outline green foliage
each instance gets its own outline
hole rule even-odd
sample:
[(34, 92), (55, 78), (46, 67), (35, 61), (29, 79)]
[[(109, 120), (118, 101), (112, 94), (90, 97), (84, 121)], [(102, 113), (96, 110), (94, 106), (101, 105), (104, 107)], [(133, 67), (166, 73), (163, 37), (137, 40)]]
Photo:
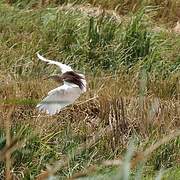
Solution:
[(125, 56), (124, 63), (129, 67), (130, 67), (134, 64), (140, 60), (144, 60), (145, 62), (145, 58), (151, 53), (151, 49), (153, 49), (151, 42), (151, 35), (146, 28), (143, 23), (144, 10), (139, 11), (136, 16), (133, 16), (130, 22), (125, 30), (125, 32), (124, 36), (122, 40), (122, 45), (125, 50), (125, 52), (124, 50)]
[[(62, 10), (57, 7), (37, 8), (37, 1), (31, 1), (13, 0), (13, 6), (7, 6), (3, 3), (0, 4), (1, 15), (0, 20), (0, 49), (1, 53), (0, 76), (0, 95), (2, 104), (6, 98), (6, 103), (15, 101), (8, 101), (8, 98), (41, 98), (54, 84), (49, 81), (45, 83), (41, 78), (54, 71), (54, 67), (47, 66), (38, 61), (35, 53), (39, 51), (49, 59), (58, 59), (62, 62), (71, 64), (72, 67), (86, 72), (90, 89), (84, 97), (85, 104), (71, 107), (52, 119), (46, 116), (39, 117), (33, 106), (37, 101), (20, 100), (12, 116), (13, 122), (10, 136), (19, 138), (20, 145), (12, 154), (13, 175), (27, 179), (34, 179), (42, 170), (46, 170), (48, 165), (54, 166), (54, 162), (64, 161), (64, 156), (68, 159), (65, 167), (57, 167), (57, 174), (59, 178), (71, 177), (77, 172), (88, 169), (91, 165), (100, 164), (100, 168), (87, 179), (108, 179), (117, 175), (123, 179), (137, 179), (142, 176), (149, 178), (154, 177), (155, 171), (164, 168), (172, 168), (174, 177), (178, 177), (177, 157), (179, 153), (179, 138), (161, 146), (152, 156), (148, 164), (140, 164), (139, 169), (130, 172), (130, 161), (134, 151), (131, 145), (120, 173), (119, 168), (101, 166), (101, 162), (105, 159), (119, 158), (126, 150), (127, 142), (132, 135), (137, 134), (137, 148), (144, 148), (168, 132), (170, 127), (177, 128), (177, 102), (170, 104), (172, 99), (178, 99), (178, 90), (180, 63), (179, 48), (180, 42), (178, 36), (167, 33), (154, 32), (147, 22), (146, 11), (142, 10), (133, 15), (129, 20), (120, 22), (116, 19), (103, 13), (97, 16), (84, 13), (71, 9)], [(91, 147), (79, 150), (80, 146), (85, 143), (103, 128), (105, 124), (112, 125), (111, 133), (105, 135)], [(140, 109), (136, 96), (142, 98), (157, 97), (157, 104), (146, 104), (143, 100)], [(0, 129), (0, 151), (5, 147), (6, 142), (4, 129)], [(127, 97), (133, 96), (133, 101), (127, 98), (124, 104), (119, 101), (121, 95)], [(152, 121), (146, 122), (150, 107), (153, 114)], [(158, 173), (168, 179), (171, 173), (171, 169), (166, 172)], [(91, 98), (94, 94), (99, 96), (94, 101), (86, 103), (87, 98)], [(4, 162), (0, 162), (0, 169), (3, 175)], [(43, 123), (39, 125), (38, 121), (43, 117)], [(60, 4), (74, 1), (59, 1)], [(161, 102), (160, 97), (169, 101)], [(31, 124), (23, 127), (23, 123)], [(81, 3), (86, 1), (76, 1), (76, 3)], [(153, 107), (158, 105), (158, 111)], [(126, 124), (121, 124), (123, 119)], [(35, 9), (27, 9), (35, 6)], [(45, 129), (42, 125), (48, 125)], [(39, 133), (39, 129), (45, 131)], [(34, 126), (30, 122), (35, 122)], [(5, 115), (4, 110), (1, 114)], [(4, 177), (0, 175), (1, 180)], [(123, 104), (126, 108), (122, 108)]]
[(31, 8), (38, 5), (38, 2), (35, 0), (12, 0), (12, 2), (11, 3), (15, 6), (20, 9), (29, 8)]
[(101, 17), (96, 20), (94, 19), (96, 18), (92, 17), (89, 20), (89, 28), (87, 36), (88, 36), (87, 58), (87, 61), (90, 65), (92, 70), (93, 69), (101, 68), (106, 69), (112, 69), (116, 67), (117, 65), (116, 59), (111, 57), (112, 55), (112, 47), (113, 41), (115, 37), (115, 32), (118, 26), (117, 25), (112, 19), (107, 18), (102, 15), (102, 17)]
[[(65, 13), (57, 8), (50, 8), (33, 11), (27, 11), (7, 8), (4, 11), (4, 7), (2, 4), (1, 11), (3, 12), (0, 21), (1, 22), (0, 27), (1, 32), (0, 39), (2, 43), (0, 48), (4, 53), (1, 54), (2, 63), (1, 70), (6, 72), (6, 69), (13, 74), (22, 76), (38, 74), (44, 71), (45, 66), (40, 65), (34, 58), (35, 53), (40, 50), (42, 53), (49, 52), (47, 56), (52, 59), (59, 59), (64, 62), (70, 63), (81, 70), (82, 66), (86, 71), (97, 72), (99, 68), (100, 70), (113, 72), (121, 67), (123, 63), (128, 69), (140, 62), (145, 65), (148, 72), (150, 71), (157, 74), (162, 73), (168, 76), (167, 72), (177, 72), (179, 65), (178, 60), (164, 60), (164, 55), (169, 41), (164, 42), (164, 37), (160, 39), (160, 35), (150, 32), (144, 18), (146, 11), (142, 10), (132, 17), (130, 22), (126, 25), (125, 23), (120, 25), (116, 20), (103, 14), (96, 18), (84, 16), (80, 13), (70, 10)], [(169, 53), (169, 49), (167, 49), (167, 53)]]
[(152, 161), (154, 161), (154, 169), (157, 170), (158, 170), (163, 167), (164, 168), (169, 168), (173, 167), (174, 164), (173, 164), (178, 158), (178, 153), (179, 155), (178, 151), (176, 155), (175, 156), (174, 151), (175, 151), (179, 149), (180, 145), (180, 140), (178, 137), (177, 139), (172, 141), (167, 144), (162, 145), (160, 149), (159, 147), (159, 152), (158, 150), (154, 156), (153, 155)]

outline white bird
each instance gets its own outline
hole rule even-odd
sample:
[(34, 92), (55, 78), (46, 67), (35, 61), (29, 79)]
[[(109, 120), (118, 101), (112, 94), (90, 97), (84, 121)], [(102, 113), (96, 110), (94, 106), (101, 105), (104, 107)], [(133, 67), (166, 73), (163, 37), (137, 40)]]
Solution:
[(61, 75), (54, 75), (47, 77), (53, 79), (57, 82), (59, 83), (63, 82), (63, 85), (60, 86), (48, 92), (48, 96), (46, 97), (36, 106), (39, 110), (40, 111), (45, 112), (50, 115), (53, 115), (57, 113), (66, 106), (71, 104), (78, 98), (79, 98), (82, 93), (86, 92), (86, 83), (85, 76), (81, 74), (74, 72), (70, 66), (56, 61), (46, 59), (38, 53), (37, 54), (38, 58), (43, 61), (48, 63), (49, 64), (53, 64), (57, 65), (60, 69), (62, 73)]

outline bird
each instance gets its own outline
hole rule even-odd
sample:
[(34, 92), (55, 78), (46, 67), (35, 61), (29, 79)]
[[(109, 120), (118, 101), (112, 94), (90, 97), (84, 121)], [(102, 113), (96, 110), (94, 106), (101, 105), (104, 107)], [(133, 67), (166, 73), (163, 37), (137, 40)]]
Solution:
[(57, 61), (47, 59), (41, 55), (37, 52), (37, 57), (42, 61), (48, 64), (50, 64), (55, 65), (59, 67), (61, 71), (61, 74), (53, 75), (51, 75), (44, 79), (52, 79), (56, 81), (59, 85), (58, 87), (49, 91), (47, 97), (44, 98), (36, 107), (40, 112), (44, 112), (49, 115), (54, 115), (58, 113), (64, 108), (69, 105), (74, 103), (76, 99), (78, 99), (82, 93), (85, 93), (87, 89), (86, 86), (87, 83), (84, 75), (76, 72), (68, 65), (61, 63)]

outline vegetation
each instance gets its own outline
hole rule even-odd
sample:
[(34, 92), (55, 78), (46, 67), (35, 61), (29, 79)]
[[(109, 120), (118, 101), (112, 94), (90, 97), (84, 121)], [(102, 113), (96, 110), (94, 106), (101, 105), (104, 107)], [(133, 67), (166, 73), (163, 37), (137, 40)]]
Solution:
[[(179, 106), (180, 35), (171, 31), (168, 25), (177, 22), (178, 2), (168, 1), (171, 6), (167, 7), (160, 1), (152, 1), (152, 5), (146, 1), (135, 1), (133, 5), (132, 1), (111, 1), (76, 1), (76, 3), (68, 7), (67, 3), (75, 1), (58, 1), (49, 4), (43, 1), (39, 5), (35, 0), (28, 1), (14, 0), (6, 2), (0, 2), (0, 10), (1, 14), (0, 21), (0, 57), (1, 61), (0, 68), (0, 108), (0, 179), (13, 177), (15, 179), (44, 179), (48, 177), (60, 179), (110, 179), (154, 179), (176, 179), (180, 178), (179, 156), (180, 142), (179, 119), (180, 115)], [(86, 74), (89, 87), (88, 91), (74, 104), (66, 108), (57, 115), (51, 117), (37, 112), (35, 106), (50, 89), (57, 86), (54, 82), (42, 80), (48, 75), (56, 71), (54, 66), (48, 66), (38, 61), (36, 55), (37, 51), (51, 59), (58, 59), (65, 63), (70, 63), (72, 67)], [(92, 6), (87, 6), (87, 2), (95, 6), (102, 5), (106, 10), (102, 11)], [(161, 17), (162, 22), (168, 22), (167, 24), (155, 23), (156, 17)], [(115, 8), (118, 13), (114, 15), (108, 12)], [(166, 10), (168, 16), (163, 15)], [(127, 14), (122, 17), (118, 14)], [(155, 26), (159, 28), (157, 32)], [(62, 7), (63, 3), (67, 4)]]

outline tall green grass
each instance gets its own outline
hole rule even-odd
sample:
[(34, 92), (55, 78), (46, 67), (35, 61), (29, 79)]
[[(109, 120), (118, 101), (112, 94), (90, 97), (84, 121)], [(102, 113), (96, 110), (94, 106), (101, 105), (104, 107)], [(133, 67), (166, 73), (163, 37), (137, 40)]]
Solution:
[[(179, 169), (178, 163), (179, 153), (179, 137), (166, 142), (153, 151), (147, 161), (136, 170), (130, 170), (129, 161), (138, 162), (142, 159), (134, 158), (138, 154), (146, 151), (150, 146), (175, 130), (179, 128), (179, 71), (180, 67), (179, 54), (180, 41), (179, 36), (170, 32), (156, 32), (152, 30), (153, 23), (147, 16), (149, 15), (146, 8), (137, 12), (129, 17), (129, 19), (120, 23), (115, 19), (103, 13), (96, 17), (71, 9), (64, 11), (51, 5), (47, 8), (24, 9), (23, 1), (14, 2), (17, 6), (8, 6), (3, 3), (0, 4), (1, 15), (0, 20), (0, 57), (1, 61), (0, 68), (0, 96), (1, 100), (0, 119), (1, 124), (0, 139), (0, 153), (11, 153), (10, 163), (13, 177), (23, 179), (34, 179), (45, 171), (46, 175), (57, 175), (60, 179), (84, 174), (93, 178), (118, 177), (125, 179), (143, 176), (147, 178), (155, 177), (156, 172), (168, 179), (172, 173), (177, 177)], [(50, 81), (42, 81), (43, 77), (55, 72), (55, 67), (45, 65), (38, 61), (36, 55), (37, 50), (48, 58), (71, 64), (72, 67), (86, 73), (89, 89), (87, 93), (77, 102), (73, 105), (68, 107), (55, 117), (39, 115), (35, 109), (36, 102), (46, 95), (48, 91), (57, 85)], [(119, 175), (119, 167), (104, 167), (104, 161), (114, 159), (122, 160), (124, 171)], [(7, 120), (10, 120), (10, 127), (11, 147), (7, 146), (6, 131), (4, 131)], [(4, 178), (5, 162), (4, 158), (0, 163), (1, 178)], [(128, 142), (133, 136), (136, 149), (128, 146)], [(163, 175), (160, 170), (162, 168), (170, 168)]]
[[(92, 70), (97, 68), (115, 71), (119, 69), (121, 64), (127, 65), (129, 67), (135, 63), (143, 60), (142, 63), (146, 62), (145, 66), (148, 70), (153, 72), (160, 71), (158, 74), (162, 72), (167, 73), (176, 71), (179, 67), (178, 55), (175, 57), (170, 56), (171, 59), (166, 59), (165, 54), (171, 55), (171, 51), (177, 54), (176, 50), (172, 50), (177, 47), (175, 43), (171, 43), (171, 36), (167, 39), (149, 30), (144, 18), (144, 14), (142, 10), (134, 16), (130, 22), (121, 24), (116, 23), (113, 18), (104, 16), (103, 14), (98, 18), (85, 16), (73, 11), (67, 11), (65, 14), (56, 8), (48, 9), (44, 9), (36, 11), (22, 11), (7, 9), (4, 11), (4, 5), (1, 5), (2, 15), (0, 28), (2, 29), (1, 40), (2, 41), (1, 48), (4, 53), (1, 54), (2, 59), (4, 65), (1, 68), (2, 71), (9, 68), (9, 72), (22, 75), (23, 74), (32, 74), (32, 69), (36, 68), (40, 74), (41, 70), (38, 68), (41, 68), (34, 56), (35, 52), (40, 51), (42, 53), (49, 52), (46, 56), (53, 58), (61, 59), (66, 62), (73, 63), (73, 66), (78, 68), (81, 70), (83, 65), (87, 69)], [(172, 48), (167, 44), (172, 44)], [(16, 63), (14, 65), (14, 59), (16, 59)], [(21, 56), (17, 55), (21, 52)], [(35, 74), (37, 71), (33, 71)]]

